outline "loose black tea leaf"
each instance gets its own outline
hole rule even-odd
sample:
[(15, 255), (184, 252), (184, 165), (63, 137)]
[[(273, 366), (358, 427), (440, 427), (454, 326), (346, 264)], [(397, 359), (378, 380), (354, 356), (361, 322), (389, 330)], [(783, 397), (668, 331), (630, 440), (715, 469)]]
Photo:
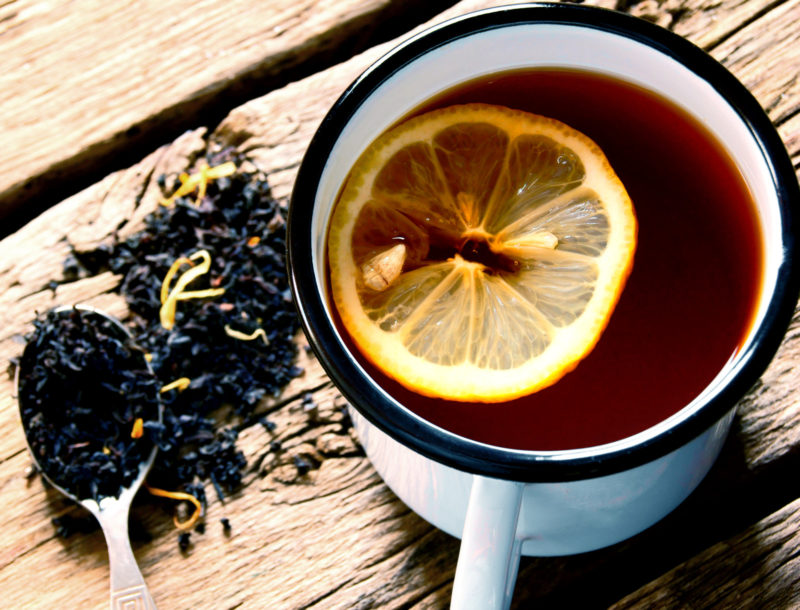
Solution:
[[(229, 153), (207, 159), (206, 172), (214, 177), (202, 195), (181, 185), (184, 194), (171, 198), (145, 221), (146, 229), (124, 241), (86, 253), (74, 253), (70, 268), (93, 274), (108, 269), (123, 276), (120, 288), (132, 313), (132, 332), (149, 354), (151, 364), (163, 386), (185, 379), (160, 395), (164, 404), (163, 426), (150, 425), (149, 433), (159, 436), (159, 454), (147, 482), (164, 489), (185, 491), (200, 498), (202, 482), (211, 483), (220, 499), (240, 487), (246, 460), (236, 446), (237, 434), (235, 423), (226, 428), (219, 421), (220, 407), (229, 407), (241, 422), (254, 419), (256, 407), (264, 397), (278, 395), (284, 386), (303, 371), (294, 365), (297, 349), (293, 339), (300, 328), (290, 294), (285, 265), (285, 211), (271, 196), (266, 177), (261, 173), (230, 172), (230, 162), (239, 167), (243, 161)], [(174, 316), (167, 316), (172, 327), (167, 329), (161, 324), (162, 286), (171, 267), (181, 259), (170, 285), (178, 283), (180, 274), (208, 261), (208, 268), (186, 285), (186, 290), (212, 296), (175, 302)], [(176, 185), (167, 177), (160, 179), (167, 195), (175, 192)]]
[(179, 547), (182, 552), (186, 552), (189, 548), (191, 544), (191, 536), (190, 532), (181, 532), (178, 536), (178, 543)]
[(260, 417), (258, 420), (262, 427), (269, 432), (273, 432), (277, 428), (277, 424), (269, 420), (265, 417)]
[(153, 448), (153, 436), (145, 433), (146, 424), (157, 424), (159, 382), (148, 368), (142, 351), (115, 322), (93, 311), (73, 309), (51, 311), (44, 318), (36, 320), (20, 363), (19, 394), (20, 411), (29, 446), (44, 473), (53, 481), (80, 499), (115, 497), (138, 477), (141, 464), (147, 460)]
[(296, 468), (299, 475), (302, 476), (306, 475), (311, 469), (311, 464), (305, 459), (299, 456), (295, 456), (293, 459)]

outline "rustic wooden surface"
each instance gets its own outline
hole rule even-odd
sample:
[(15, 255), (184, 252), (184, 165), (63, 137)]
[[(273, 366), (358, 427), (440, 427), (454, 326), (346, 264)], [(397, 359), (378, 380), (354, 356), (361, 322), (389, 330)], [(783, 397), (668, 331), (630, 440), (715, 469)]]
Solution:
[[(371, 468), (355, 441), (341, 426), (343, 400), (315, 361), (300, 351), (305, 374), (261, 409), (279, 425), (272, 436), (260, 426), (243, 427), (240, 438), (250, 466), (242, 492), (220, 505), (209, 493), (208, 528), (186, 555), (179, 552), (169, 512), (142, 506), (134, 510), (131, 522), (151, 538), (134, 542), (134, 550), (159, 608), (441, 608), (447, 605), (458, 548), (457, 541), (428, 525), (397, 500)], [(800, 396), (794, 367), (800, 362), (800, 317), (796, 316), (776, 359), (741, 404), (732, 434), (711, 474), (680, 508), (650, 530), (614, 547), (575, 557), (523, 559), (514, 599), (515, 606), (568, 607), (797, 607), (800, 494)], [(0, 358), (5, 360), (21, 352), (20, 335), (30, 329), (33, 313), (61, 303), (90, 302), (124, 318), (126, 305), (111, 291), (119, 280), (111, 274), (65, 283), (60, 265), (71, 245), (88, 249), (118, 229), (123, 236), (135, 232), (160, 195), (154, 179), (160, 174), (181, 171), (207, 149), (235, 144), (269, 175), (276, 195), (286, 200), (304, 149), (326, 110), (349, 82), (393, 43), (387, 43), (240, 106), (213, 129), (191, 130), (61, 202), (0, 243)], [(10, 379), (0, 376), (0, 496), (5, 528), (0, 547), (0, 582), (5, 608), (106, 607), (108, 583), (105, 547), (99, 531), (58, 539), (49, 519), (79, 512), (25, 473), (29, 464)], [(622, 9), (670, 28), (700, 45), (734, 72), (765, 106), (798, 168), (800, 164), (800, 0), (667, 0), (662, 2), (601, 0), (592, 4)], [(287, 52), (297, 62), (313, 62), (316, 52), (327, 54), (336, 38), (351, 40), (342, 23), (388, 5), (384, 2), (310, 2), (264, 3), (262, 23), (286, 24), (306, 15), (292, 35), (261, 27), (232, 34), (233, 17), (199, 1), (197, 14), (170, 17), (172, 25), (196, 24), (181, 34), (187, 49), (183, 60), (200, 71), (188, 89), (200, 91), (240, 74), (231, 64), (213, 69), (197, 57), (205, 52), (201, 41), (219, 36), (247, 66), (268, 64), (279, 71)], [(82, 106), (96, 138), (73, 147), (57, 145), (61, 133), (26, 132), (45, 118), (28, 109), (14, 119), (6, 104), (22, 81), (1, 81), (2, 119), (20, 139), (34, 137), (34, 155), (5, 162), (0, 192), (64, 166), (100, 141), (116, 154), (126, 148), (120, 116), (132, 124), (171, 109), (193, 94), (184, 90), (175, 102), (166, 78), (152, 99), (114, 107), (98, 102)], [(18, 44), (13, 62), (35, 61), (41, 68), (92, 50), (77, 33), (58, 33), (66, 3), (27, 1), (0, 5), (0, 46)], [(111, 16), (101, 3), (77, 2), (69, 6), (94, 8), (98, 32), (114, 25), (155, 23), (165, 4), (133, 3)], [(436, 16), (435, 21), (497, 2), (466, 0)], [(295, 455), (312, 456), (319, 467), (300, 478), (291, 461)], [(34, 24), (40, 25), (42, 39), (64, 37), (60, 52), (37, 45)], [(150, 64), (182, 80), (172, 57), (156, 62)], [(168, 28), (156, 28), (151, 47), (169, 46)], [(84, 103), (38, 82), (56, 102)], [(319, 408), (311, 413), (302, 408), (300, 396), (310, 390)], [(118, 74), (107, 81), (122, 98), (127, 90)], [(234, 531), (225, 537), (217, 519), (230, 517)], [(277, 436), (286, 450), (275, 456), (268, 445)], [(76, 85), (78, 77), (65, 68), (61, 78)], [(39, 165), (44, 151), (56, 156)], [(408, 15), (406, 24), (418, 23), (417, 15)]]
[(393, 33), (398, 16), (419, 22), (453, 1), (391, 0), (272, 0), (268, 2), (196, 0), (138, 1), (74, 0), (70, 2), (36, 0), (5, 0), (0, 5), (0, 128), (5, 144), (0, 151), (0, 220), (21, 206), (37, 206), (41, 199), (53, 203), (52, 192), (63, 192), (65, 185), (104, 175), (137, 150), (167, 142), (200, 119), (215, 120), (256, 91), (264, 92), (296, 74), (340, 60), (348, 51)]

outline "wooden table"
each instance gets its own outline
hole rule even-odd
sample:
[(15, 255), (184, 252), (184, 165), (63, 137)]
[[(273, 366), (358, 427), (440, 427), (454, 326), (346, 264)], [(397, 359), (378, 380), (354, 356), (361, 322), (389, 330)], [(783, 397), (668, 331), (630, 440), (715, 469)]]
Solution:
[[(57, 304), (90, 302), (124, 318), (127, 306), (112, 290), (120, 280), (110, 272), (70, 283), (62, 275), (62, 262), (71, 247), (88, 248), (118, 233), (132, 235), (158, 201), (157, 175), (184, 170), (200, 154), (214, 146), (236, 145), (268, 174), (276, 197), (287, 200), (300, 159), (320, 119), (348, 83), (376, 58), (419, 26), (497, 3), (486, 0), (443, 2), (371, 0), (172, 1), (138, 2), (6, 0), (0, 4), (0, 205), (6, 236), (0, 244), (0, 354), (4, 360), (18, 355), (34, 314)], [(355, 443), (337, 424), (344, 401), (314, 359), (299, 351), (305, 375), (293, 381), (279, 398), (263, 404), (286, 451), (280, 458), (265, 459), (273, 436), (258, 425), (243, 428), (240, 443), (250, 463), (242, 491), (222, 505), (209, 493), (208, 528), (185, 555), (179, 552), (170, 514), (143, 506), (131, 518), (151, 539), (134, 541), (134, 552), (160, 608), (442, 608), (449, 599), (459, 542), (419, 519), (386, 488)], [(710, 475), (683, 505), (652, 529), (614, 547), (570, 558), (523, 558), (514, 600), (515, 607), (796, 607), (800, 605), (800, 405), (795, 365), (800, 362), (800, 325), (796, 316), (774, 362), (740, 405), (731, 436)], [(107, 605), (107, 557), (100, 531), (58, 538), (50, 519), (77, 510), (25, 474), (29, 464), (10, 378), (0, 378), (0, 500), (4, 530), (0, 546), (0, 605), (9, 608), (101, 608)], [(632, 12), (689, 38), (727, 66), (760, 99), (800, 168), (800, 0), (598, 0), (585, 3)], [(306, 453), (314, 454), (321, 465), (299, 478), (291, 458)], [(312, 392), (319, 409), (313, 420), (301, 406), (304, 392)], [(217, 522), (224, 515), (234, 527), (227, 537)]]

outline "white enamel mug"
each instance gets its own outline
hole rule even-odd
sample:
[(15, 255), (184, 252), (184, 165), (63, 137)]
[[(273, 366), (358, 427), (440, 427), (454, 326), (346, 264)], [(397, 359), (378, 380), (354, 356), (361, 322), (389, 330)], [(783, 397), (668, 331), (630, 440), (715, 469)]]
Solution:
[[(798, 298), (797, 228), (800, 191), (789, 156), (764, 111), (742, 85), (716, 61), (680, 37), (644, 21), (609, 11), (567, 4), (529, 4), (480, 11), (437, 26), (404, 43), (379, 60), (350, 86), (324, 119), (303, 160), (292, 197), (288, 228), (289, 265), (293, 290), (306, 333), (324, 368), (351, 403), (351, 414), (368, 457), (391, 489), (414, 511), (439, 528), (462, 539), (451, 607), (488, 609), (508, 607), (521, 554), (543, 556), (580, 553), (619, 542), (649, 527), (681, 503), (707, 473), (724, 443), (738, 401), (762, 373), (778, 348)], [(559, 452), (514, 450), (476, 442), (433, 425), (411, 412), (375, 383), (352, 356), (333, 322), (326, 278), (325, 239), (332, 206), (353, 162), (380, 133), (437, 93), (480, 76), (518, 68), (539, 67), (571, 68), (606, 74), (656, 92), (704, 124), (736, 162), (756, 202), (764, 250), (762, 275), (755, 319), (741, 349), (698, 396), (666, 420), (631, 437), (603, 445)]]

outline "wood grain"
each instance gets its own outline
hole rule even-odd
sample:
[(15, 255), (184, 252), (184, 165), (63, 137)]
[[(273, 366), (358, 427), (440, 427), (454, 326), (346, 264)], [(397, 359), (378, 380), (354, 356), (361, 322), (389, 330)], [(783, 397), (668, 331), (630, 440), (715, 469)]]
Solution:
[[(656, 607), (666, 609), (691, 607), (716, 608), (796, 608), (800, 603), (800, 537), (797, 533), (800, 522), (800, 499), (762, 520), (739, 535), (713, 546), (612, 606), (613, 610)], [(738, 575), (735, 581), (730, 578), (731, 574)], [(709, 587), (709, 580), (717, 585)]]
[(616, 8), (628, 7), (628, 12), (636, 16), (647, 20), (669, 29), (690, 40), (702, 48), (707, 49), (712, 48), (751, 21), (768, 11), (781, 1), (773, 0), (731, 0), (724, 2), (713, 0), (635, 0), (631, 2), (616, 2)]
[(775, 123), (781, 123), (800, 111), (800, 47), (797, 43), (800, 19), (800, 2), (791, 0), (782, 3), (732, 36), (723, 43), (713, 48), (711, 54), (736, 75), (739, 79), (756, 97)]
[(150, 149), (198, 122), (200, 115), (229, 108), (249, 90), (264, 91), (287, 78), (291, 70), (309, 62), (321, 65), (368, 43), (374, 36), (391, 31), (402, 19), (419, 22), (418, 14), (430, 14), (445, 1), (392, 3), (388, 0), (272, 0), (268, 2), (196, 0), (142, 1), (134, 2), (13, 0), (0, 4), (0, 128), (5, 144), (0, 152), (0, 218), (23, 205), (33, 205), (53, 191), (65, 190), (85, 175), (96, 175), (100, 168), (114, 169), (117, 156), (128, 157), (131, 149), (146, 146)]
[[(134, 508), (132, 523), (139, 536), (133, 547), (156, 602), (163, 608), (446, 608), (458, 549), (457, 541), (422, 521), (393, 496), (372, 469), (348, 429), (343, 400), (315, 360), (300, 350), (305, 375), (295, 380), (278, 399), (265, 402), (260, 409), (278, 425), (273, 435), (257, 425), (241, 424), (241, 444), (250, 465), (242, 492), (221, 504), (210, 489), (206, 534), (192, 534), (194, 544), (184, 556), (178, 551), (169, 502), (160, 511), (145, 503)], [(740, 599), (795, 602), (797, 529), (799, 487), (792, 476), (800, 465), (798, 382), (792, 370), (800, 360), (800, 318), (796, 317), (774, 361), (751, 393), (742, 401), (732, 435), (712, 473), (685, 505), (651, 530), (615, 547), (572, 558), (525, 558), (514, 598), (515, 607), (604, 607), (620, 600), (620, 607), (643, 607), (663, 602), (660, 591), (673, 592), (683, 606), (725, 605)], [(236, 108), (212, 133), (195, 129), (59, 204), (0, 244), (0, 358), (6, 360), (21, 352), (20, 335), (28, 330), (34, 312), (57, 304), (88, 301), (124, 318), (126, 306), (112, 291), (119, 279), (111, 274), (66, 283), (61, 270), (62, 257), (73, 247), (89, 249), (118, 231), (123, 237), (136, 231), (161, 196), (155, 178), (190, 167), (204, 151), (232, 144), (247, 152), (255, 165), (269, 173), (276, 195), (286, 201), (304, 150), (327, 109), (355, 76), (390, 47), (377, 46), (345, 62)], [(24, 475), (28, 464), (10, 379), (0, 375), (0, 491), (7, 531), (0, 543), (0, 584), (8, 607), (106, 607), (108, 583), (105, 549), (100, 530), (59, 540), (49, 519), (60, 514), (79, 519), (81, 512)], [(671, 27), (706, 46), (746, 84), (768, 110), (796, 164), (800, 168), (800, 95), (790, 74), (797, 74), (800, 34), (796, 27), (798, 1), (778, 2), (595, 2), (609, 7), (621, 6)], [(442, 13), (437, 20), (497, 3), (467, 0)], [(315, 466), (306, 476), (299, 476), (292, 459), (299, 454)], [(318, 408), (305, 410), (300, 396), (310, 390)], [(226, 537), (217, 519), (230, 517), (233, 531)], [(759, 591), (757, 580), (768, 573), (768, 592)], [(282, 452), (271, 451), (270, 441), (281, 440)], [(43, 573), (56, 587), (39, 586)], [(735, 550), (737, 561), (724, 559)]]

